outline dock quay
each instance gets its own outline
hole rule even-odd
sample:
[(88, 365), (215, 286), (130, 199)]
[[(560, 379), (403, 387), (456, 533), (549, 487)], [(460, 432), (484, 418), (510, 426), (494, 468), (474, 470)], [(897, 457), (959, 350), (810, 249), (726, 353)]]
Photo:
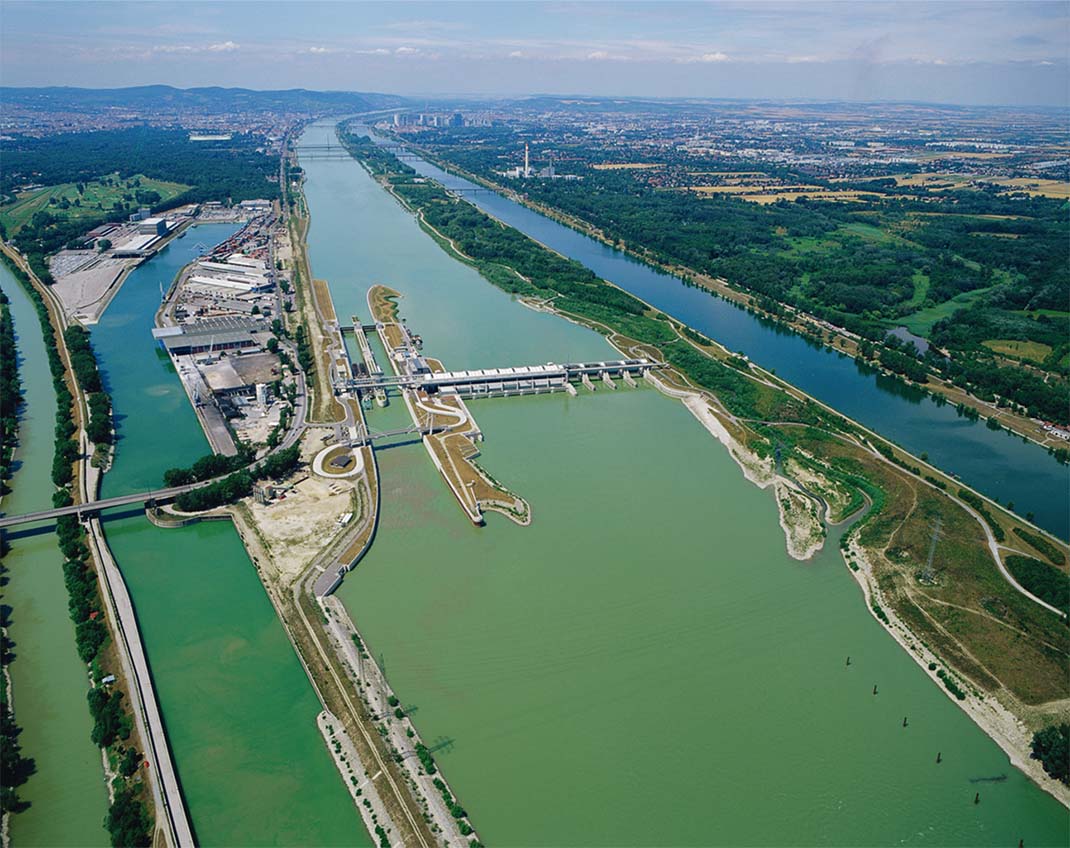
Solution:
[[(378, 332), (377, 324), (362, 324), (357, 316), (351, 316), (351, 325), (347, 327), (344, 326), (340, 328), (343, 335), (352, 334), (358, 345), (363, 363), (363, 376), (375, 378), (384, 376), (383, 370), (376, 359), (367, 336), (367, 332)], [(373, 390), (375, 402), (381, 407), (387, 405), (388, 401), (385, 388), (378, 388)]]

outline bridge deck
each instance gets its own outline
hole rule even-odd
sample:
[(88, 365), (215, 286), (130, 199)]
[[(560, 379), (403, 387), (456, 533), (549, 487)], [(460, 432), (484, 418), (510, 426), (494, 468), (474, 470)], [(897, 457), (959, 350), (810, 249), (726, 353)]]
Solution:
[(372, 376), (355, 378), (349, 382), (349, 389), (368, 389), (380, 387), (402, 387), (432, 389), (454, 388), (462, 390), (492, 383), (527, 381), (550, 381), (561, 383), (580, 379), (585, 375), (590, 376), (640, 374), (659, 365), (645, 358), (601, 362), (556, 364), (550, 363), (542, 365), (430, 373)]

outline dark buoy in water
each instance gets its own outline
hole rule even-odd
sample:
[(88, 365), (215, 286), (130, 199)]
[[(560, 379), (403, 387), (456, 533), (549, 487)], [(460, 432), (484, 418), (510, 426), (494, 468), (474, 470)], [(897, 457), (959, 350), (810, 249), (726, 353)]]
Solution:
[(979, 792), (975, 793), (975, 797), (974, 802), (975, 805), (979, 804)]
[(851, 660), (850, 656), (847, 656), (846, 662), (846, 666), (850, 666), (851, 664)]
[(1020, 839), (1018, 848), (1024, 848), (1024, 839)]
[(874, 685), (873, 690), (873, 695), (877, 695), (878, 694), (878, 690), (877, 685)]
[(938, 752), (937, 758), (936, 759), (936, 763), (939, 764), (942, 762), (941, 752)]
[(908, 726), (907, 717), (905, 717), (904, 716), (902, 725), (904, 728)]

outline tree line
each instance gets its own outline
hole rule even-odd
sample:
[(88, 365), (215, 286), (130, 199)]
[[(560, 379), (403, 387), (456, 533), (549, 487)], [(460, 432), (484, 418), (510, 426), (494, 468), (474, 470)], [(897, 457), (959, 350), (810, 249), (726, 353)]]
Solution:
[(6, 484), (11, 474), (10, 466), (18, 435), (18, 416), (22, 401), (22, 388), (18, 368), (18, 354), (16, 346), (14, 325), (9, 306), (9, 300), (6, 294), (0, 289), (0, 495), (9, 491)]
[[(64, 558), (64, 580), (68, 595), (68, 611), (75, 628), (75, 640), (80, 659), (88, 665), (93, 685), (86, 697), (93, 723), (91, 737), (94, 743), (123, 755), (128, 749), (123, 744), (130, 735), (130, 718), (121, 708), (123, 695), (114, 684), (104, 690), (101, 681), (108, 675), (103, 665), (101, 651), (109, 638), (97, 585), (97, 578), (85, 540), (85, 532), (74, 516), (62, 516), (56, 520), (57, 543)], [(77, 442), (72, 438), (76, 430), (73, 420), (73, 396), (67, 386), (64, 364), (59, 353), (59, 340), (42, 297), (24, 272), (4, 255), (5, 260), (35, 305), (45, 343), (57, 404), (52, 477), (56, 489), (52, 497), (53, 506), (60, 507), (72, 504), (73, 465), (79, 454)], [(142, 783), (135, 783), (128, 774), (118, 789), (105, 822), (115, 846), (151, 846), (151, 824), (140, 796)], [(138, 821), (143, 825), (140, 829), (134, 826)]]
[(296, 444), (290, 447), (268, 456), (258, 464), (252, 468), (235, 471), (224, 478), (208, 485), (179, 495), (175, 501), (176, 507), (183, 512), (198, 512), (234, 503), (252, 494), (254, 484), (259, 479), (279, 479), (287, 475), (297, 468), (300, 463), (300, 445)]

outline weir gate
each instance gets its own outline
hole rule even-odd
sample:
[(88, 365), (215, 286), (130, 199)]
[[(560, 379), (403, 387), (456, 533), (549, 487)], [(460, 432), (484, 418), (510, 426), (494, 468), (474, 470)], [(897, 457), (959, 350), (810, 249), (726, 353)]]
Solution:
[(372, 374), (350, 378), (347, 382), (347, 389), (365, 392), (393, 388), (406, 388), (467, 398), (496, 397), (537, 394), (568, 390), (577, 382), (592, 386), (595, 379), (604, 383), (614, 377), (625, 379), (640, 377), (659, 364), (643, 358), (598, 362), (537, 365), (460, 371), (436, 372), (421, 370), (415, 361), (410, 372), (396, 375)]

